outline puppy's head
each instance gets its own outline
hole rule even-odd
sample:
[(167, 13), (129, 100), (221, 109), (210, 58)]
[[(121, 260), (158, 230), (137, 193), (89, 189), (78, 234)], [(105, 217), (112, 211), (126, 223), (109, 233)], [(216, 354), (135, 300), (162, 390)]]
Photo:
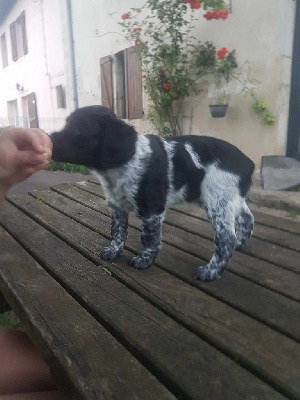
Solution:
[(134, 155), (136, 138), (137, 134), (132, 127), (120, 120), (107, 108), (100, 106), (90, 106), (77, 109), (67, 118), (65, 127), (61, 131), (52, 133), (50, 137), (53, 143), (53, 148), (52, 159), (57, 162), (64, 162), (84, 165), (91, 169), (104, 170), (116, 167), (128, 161)]

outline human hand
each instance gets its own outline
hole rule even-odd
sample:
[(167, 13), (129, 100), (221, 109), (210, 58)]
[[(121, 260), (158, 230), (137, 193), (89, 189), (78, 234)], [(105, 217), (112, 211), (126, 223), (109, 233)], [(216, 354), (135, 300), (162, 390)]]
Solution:
[(7, 127), (0, 136), (0, 201), (4, 196), (8, 189), (13, 185), (27, 178), (34, 173), (47, 168), (52, 152), (52, 142), (48, 135), (43, 130), (37, 129)]

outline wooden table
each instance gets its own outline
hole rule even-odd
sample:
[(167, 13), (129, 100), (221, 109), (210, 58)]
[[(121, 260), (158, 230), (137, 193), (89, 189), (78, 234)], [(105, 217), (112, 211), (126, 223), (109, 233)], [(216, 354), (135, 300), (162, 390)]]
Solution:
[(118, 260), (112, 263), (101, 261), (99, 257), (100, 246), (107, 245), (110, 234), (110, 220), (100, 186), (93, 181), (55, 186), (51, 189), (10, 197), (0, 210), (0, 289), (25, 326), (31, 337), (45, 358), (59, 387), (72, 398), (93, 399), (214, 399), (218, 400), (253, 399), (261, 400), (300, 399), (300, 224), (256, 212), (255, 232), (243, 252), (236, 252), (220, 280), (208, 284), (193, 280), (193, 273), (198, 265), (204, 265), (213, 253), (212, 231), (202, 210), (195, 206), (180, 206), (168, 211), (163, 230), (164, 244), (154, 266), (145, 271), (137, 271), (127, 265), (129, 259), (140, 250), (139, 220), (131, 218), (126, 250)]

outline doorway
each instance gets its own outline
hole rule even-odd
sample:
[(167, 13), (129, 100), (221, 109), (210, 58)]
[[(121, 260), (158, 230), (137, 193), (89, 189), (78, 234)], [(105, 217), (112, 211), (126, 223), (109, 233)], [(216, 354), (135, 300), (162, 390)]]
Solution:
[(22, 98), (23, 115), (24, 119), (24, 126), (30, 128), (38, 128), (39, 126), (37, 111), (36, 97), (34, 92)]

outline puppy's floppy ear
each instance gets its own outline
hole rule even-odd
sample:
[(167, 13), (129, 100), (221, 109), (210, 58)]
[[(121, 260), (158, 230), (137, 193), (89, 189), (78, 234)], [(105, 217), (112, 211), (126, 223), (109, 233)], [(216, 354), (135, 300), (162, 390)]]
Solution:
[(101, 169), (111, 169), (123, 165), (131, 159), (135, 152), (135, 146), (137, 138), (137, 134), (134, 129), (123, 121), (109, 114), (108, 114), (99, 118), (98, 124), (99, 134), (101, 138), (99, 144), (98, 153), (100, 156), (100, 163), (102, 167)]

